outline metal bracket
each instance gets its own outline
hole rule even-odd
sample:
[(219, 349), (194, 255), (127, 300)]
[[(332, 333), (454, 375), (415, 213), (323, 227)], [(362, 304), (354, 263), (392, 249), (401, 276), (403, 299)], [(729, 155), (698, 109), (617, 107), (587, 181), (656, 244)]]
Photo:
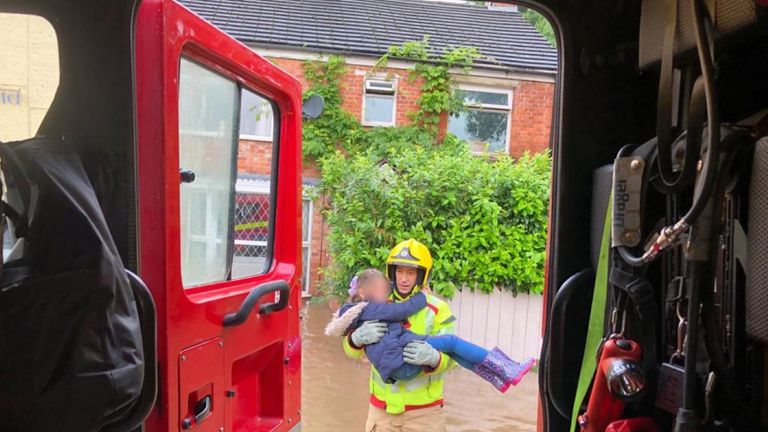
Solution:
[(613, 208), (612, 247), (620, 246), (633, 247), (638, 245), (641, 241), (642, 218), (641, 213), (641, 204), (643, 177), (645, 165), (644, 159), (638, 156), (619, 157), (614, 161), (613, 180), (613, 187), (614, 191)]

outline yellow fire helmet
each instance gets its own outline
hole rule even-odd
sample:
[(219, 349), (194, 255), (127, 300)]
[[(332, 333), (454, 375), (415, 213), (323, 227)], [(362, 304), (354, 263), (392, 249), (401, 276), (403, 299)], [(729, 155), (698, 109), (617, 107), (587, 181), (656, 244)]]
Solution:
[(423, 244), (412, 238), (398, 244), (391, 250), (386, 262), (387, 266), (387, 274), (393, 287), (393, 293), (397, 295), (395, 278), (396, 266), (402, 266), (416, 268), (418, 271), (417, 281), (412, 293), (417, 292), (425, 283), (429, 283), (432, 273), (433, 260), (429, 249)]

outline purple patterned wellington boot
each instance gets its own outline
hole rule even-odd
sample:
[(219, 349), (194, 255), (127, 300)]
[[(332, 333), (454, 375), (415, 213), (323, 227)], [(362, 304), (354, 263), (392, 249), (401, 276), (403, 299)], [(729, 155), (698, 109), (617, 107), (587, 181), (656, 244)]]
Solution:
[(504, 393), (509, 389), (511, 383), (505, 382), (503, 378), (495, 372), (485, 366), (483, 362), (475, 365), (471, 370), (477, 375), (490, 383), (501, 392)]
[(507, 385), (517, 385), (521, 380), (530, 370), (535, 365), (535, 359), (531, 358), (519, 363), (512, 360), (502, 351), (497, 348), (493, 348), (489, 353), (482, 363), (485, 367), (498, 374), (504, 381)]

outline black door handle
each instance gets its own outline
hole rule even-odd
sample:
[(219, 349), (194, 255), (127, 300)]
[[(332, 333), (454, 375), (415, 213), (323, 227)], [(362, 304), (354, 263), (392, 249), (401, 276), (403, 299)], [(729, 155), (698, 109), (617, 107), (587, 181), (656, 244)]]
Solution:
[(236, 326), (245, 322), (250, 314), (253, 308), (258, 302), (261, 297), (269, 293), (276, 292), (280, 292), (280, 298), (278, 302), (265, 304), (260, 306), (258, 312), (261, 316), (284, 309), (287, 305), (289, 300), (289, 286), (287, 281), (280, 280), (266, 283), (259, 285), (252, 290), (245, 299), (236, 313), (231, 313), (224, 316), (223, 323), (224, 327)]
[(182, 421), (182, 429), (187, 430), (197, 426), (199, 424), (208, 418), (212, 410), (212, 395), (207, 395), (195, 404), (192, 415), (186, 418)]
[(211, 397), (212, 396), (208, 395), (196, 404), (194, 416), (197, 424), (198, 424), (204, 420), (210, 414), (211, 410)]

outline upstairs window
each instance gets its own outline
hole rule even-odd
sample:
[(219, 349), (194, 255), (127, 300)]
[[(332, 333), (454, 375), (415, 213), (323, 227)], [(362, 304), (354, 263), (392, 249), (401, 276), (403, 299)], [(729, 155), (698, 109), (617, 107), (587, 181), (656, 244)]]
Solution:
[(456, 94), (464, 103), (466, 110), (460, 113), (451, 116), (448, 123), (448, 131), (461, 139), (468, 141), (474, 153), (496, 153), (508, 151), (508, 142), (510, 118), (512, 103), (512, 96), (511, 91), (468, 87), (460, 87)]
[(362, 124), (366, 126), (394, 126), (396, 117), (396, 82), (387, 80), (367, 79), (365, 83), (363, 102), (363, 119)]
[(249, 140), (260, 141), (272, 141), (273, 137), (273, 128), (274, 122), (273, 111), (271, 102), (250, 91), (244, 90), (241, 95), (240, 123), (239, 128), (240, 138)]

